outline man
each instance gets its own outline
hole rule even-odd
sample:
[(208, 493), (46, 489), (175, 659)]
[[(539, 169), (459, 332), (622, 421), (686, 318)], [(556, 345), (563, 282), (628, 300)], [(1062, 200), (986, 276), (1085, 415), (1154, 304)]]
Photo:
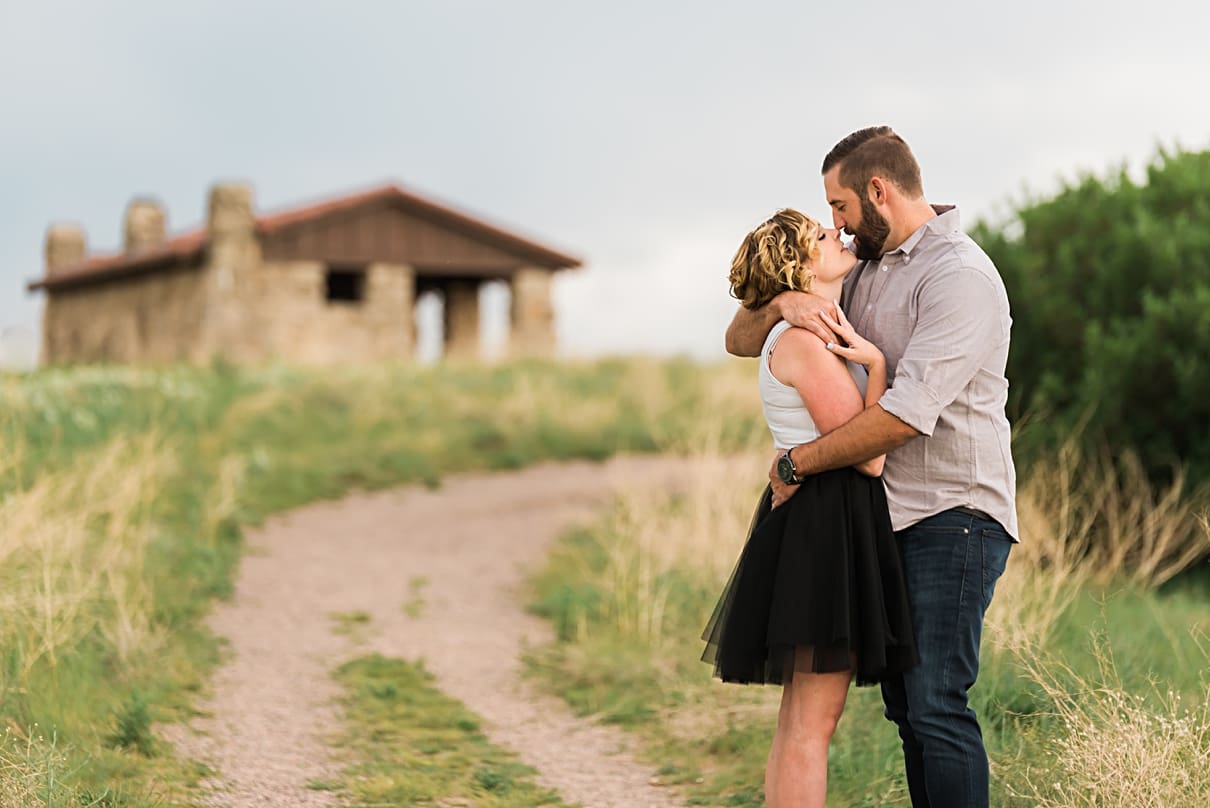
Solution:
[[(968, 691), (977, 678), (983, 618), (1016, 536), (1015, 479), (1005, 407), (1008, 383), (1004, 376), (1011, 320), (1005, 288), (990, 258), (960, 229), (957, 209), (931, 206), (924, 197), (918, 164), (906, 143), (887, 126), (858, 130), (839, 142), (826, 157), (821, 171), (835, 226), (854, 238), (858, 263), (845, 283), (844, 309), (857, 331), (882, 349), (886, 357), (889, 388), (877, 403), (818, 440), (794, 448), (773, 466), (775, 503), (786, 500), (801, 476), (855, 464), (888, 452), (883, 475), (893, 523), (904, 561), (921, 664), (882, 686), (887, 717), (899, 726), (911, 799), (915, 808), (987, 808), (988, 763), (977, 718), (968, 705)], [(728, 329), (726, 345), (732, 354), (757, 357), (770, 328), (781, 319), (813, 331), (843, 356), (844, 345), (819, 317), (833, 302), (798, 292), (784, 292), (761, 310), (739, 310)]]

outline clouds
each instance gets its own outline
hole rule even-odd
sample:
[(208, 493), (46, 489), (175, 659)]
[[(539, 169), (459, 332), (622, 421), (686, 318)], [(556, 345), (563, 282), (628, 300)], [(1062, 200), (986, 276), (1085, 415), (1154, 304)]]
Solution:
[[(558, 283), (561, 319), (577, 324), (565, 341), (579, 353), (677, 346), (705, 356), (722, 353), (718, 323), (733, 307), (723, 286), (709, 286), (725, 270), (734, 241), (767, 211), (786, 204), (823, 216), (818, 160), (839, 137), (859, 126), (890, 122), (908, 138), (925, 168), (925, 189), (935, 201), (960, 202), (967, 222), (1027, 189), (1047, 192), (1061, 176), (1149, 158), (1158, 143), (1210, 147), (1210, 109), (1198, 102), (1210, 57), (1196, 38), (1210, 14), (1191, 0), (1160, 19), (1126, 18), (1103, 4), (1016, 4), (998, 16), (949, 0), (923, 7), (852, 3), (824, 14), (810, 4), (788, 2), (751, 4), (491, 2), (156, 3), (129, 1), (103, 4), (25, 3), (0, 10), (0, 184), (0, 325), (36, 325), (37, 301), (21, 294), (23, 280), (39, 273), (41, 238), (47, 223), (63, 218), (84, 222), (94, 247), (116, 246), (123, 207), (132, 195), (152, 193), (166, 202), (172, 229), (201, 221), (206, 188), (217, 179), (236, 176), (255, 183), (261, 208), (274, 208), (392, 178), (587, 258), (588, 268)], [(631, 290), (640, 273), (651, 288), (679, 301), (662, 309)]]

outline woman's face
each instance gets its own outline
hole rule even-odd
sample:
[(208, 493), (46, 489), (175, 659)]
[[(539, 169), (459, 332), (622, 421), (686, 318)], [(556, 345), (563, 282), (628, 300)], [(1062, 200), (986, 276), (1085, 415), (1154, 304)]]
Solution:
[(826, 282), (845, 277), (857, 262), (856, 256), (846, 248), (840, 237), (840, 229), (821, 228), (817, 234), (819, 254), (810, 266), (819, 281)]

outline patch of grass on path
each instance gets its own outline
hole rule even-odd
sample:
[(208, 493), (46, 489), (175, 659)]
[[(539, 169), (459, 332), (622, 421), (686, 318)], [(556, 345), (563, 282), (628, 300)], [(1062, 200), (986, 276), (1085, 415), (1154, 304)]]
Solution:
[(417, 576), (410, 579), (408, 586), (409, 598), (402, 606), (403, 612), (415, 620), (423, 615), (426, 604), (424, 592), (429, 583), (428, 579), (422, 576)]
[(515, 754), (492, 745), (481, 732), (479, 719), (459, 702), (440, 693), (422, 664), (372, 655), (344, 663), (334, 676), (347, 691), (343, 699), (348, 727), (338, 743), (354, 760), (346, 770), (339, 789), (352, 795), (354, 808), (377, 806), (475, 806), (479, 808), (533, 808), (537, 806), (566, 807), (555, 792), (533, 784), (534, 770), (517, 761)]

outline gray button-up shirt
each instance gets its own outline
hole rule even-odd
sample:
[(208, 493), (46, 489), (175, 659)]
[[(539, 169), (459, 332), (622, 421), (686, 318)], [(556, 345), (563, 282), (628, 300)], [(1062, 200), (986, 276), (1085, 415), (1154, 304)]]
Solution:
[(949, 508), (966, 506), (988, 513), (1016, 540), (1015, 472), (1010, 447), (1010, 427), (1005, 413), (1008, 385), (1005, 375), (1011, 320), (1005, 287), (990, 258), (960, 228), (958, 209), (937, 207), (939, 215), (925, 223), (895, 249), (876, 261), (861, 262), (850, 274), (844, 290), (845, 312), (858, 332), (878, 346), (886, 356), (889, 388), (878, 405), (923, 434), (888, 454), (883, 474), (894, 528), (898, 531)]

